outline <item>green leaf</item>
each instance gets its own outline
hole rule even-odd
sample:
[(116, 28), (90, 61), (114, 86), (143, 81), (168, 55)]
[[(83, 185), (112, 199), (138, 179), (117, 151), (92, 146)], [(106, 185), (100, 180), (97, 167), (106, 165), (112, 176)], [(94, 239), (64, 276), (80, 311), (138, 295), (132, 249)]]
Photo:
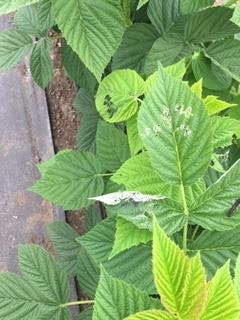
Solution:
[(184, 15), (192, 13), (199, 11), (199, 10), (213, 5), (215, 0), (194, 0), (196, 1), (188, 0), (182, 0), (180, 4), (181, 12)]
[(201, 317), (201, 320), (216, 320), (220, 319), (237, 320), (239, 316), (238, 306), (231, 276), (229, 270), (229, 263), (226, 263), (222, 268), (218, 270), (216, 274), (209, 284), (208, 294), (206, 306), (204, 312)]
[(95, 297), (95, 293), (98, 285), (100, 272), (99, 266), (97, 264), (87, 251), (82, 247), (81, 246), (79, 253), (77, 263), (77, 277), (79, 285), (84, 292), (89, 296), (87, 297), (93, 298)]
[(53, 26), (54, 22), (51, 7), (51, 2), (48, 0), (42, 0), (37, 3), (26, 7), (21, 9), (15, 14), (14, 21), (18, 28), (30, 35), (40, 38), (46, 36), (47, 31)]
[(136, 203), (130, 201), (121, 203), (111, 208), (111, 212), (115, 213), (134, 224), (141, 229), (147, 229), (152, 231), (152, 219), (153, 215), (155, 215), (159, 223), (164, 230), (167, 234), (172, 234), (180, 230), (184, 225), (187, 221), (186, 217), (183, 213), (183, 208), (178, 202), (167, 199), (162, 199), (149, 202), (141, 203), (136, 204)]
[(237, 5), (234, 10), (234, 12), (232, 18), (230, 20), (238, 26), (240, 27), (240, 9), (239, 5)]
[(162, 320), (172, 320), (176, 319), (175, 316), (173, 316), (169, 314), (166, 312), (158, 310), (149, 310), (141, 312), (134, 314), (136, 315), (131, 315), (131, 316), (124, 319), (125, 320)]
[(190, 211), (190, 221), (194, 224), (199, 224), (204, 228), (208, 230), (215, 230), (222, 231), (235, 228), (240, 222), (240, 217), (237, 215), (230, 217), (228, 215), (231, 207), (236, 199), (240, 198), (240, 183), (239, 179), (240, 165), (240, 160), (239, 160), (227, 171), (198, 198), (192, 204), (189, 209)]
[(93, 308), (91, 307), (87, 309), (84, 309), (86, 310), (80, 312), (80, 318), (77, 319), (79, 320), (92, 320), (93, 312)]
[(97, 81), (93, 74), (88, 70), (77, 54), (73, 51), (71, 47), (64, 43), (63, 47), (61, 49), (61, 59), (65, 69), (67, 73), (81, 89), (85, 89), (91, 93), (93, 94), (97, 84)]
[(193, 14), (189, 16), (186, 23), (185, 30), (185, 39), (188, 41), (198, 43), (210, 41), (219, 39), (233, 35), (239, 32), (240, 28), (230, 21), (234, 10), (224, 7), (218, 7), (216, 8), (210, 8)]
[(30, 67), (31, 73), (36, 83), (43, 89), (47, 87), (51, 81), (53, 76), (53, 63), (51, 57), (52, 43), (50, 40), (46, 39), (41, 39), (34, 46), (30, 61)]
[(4, 0), (0, 0), (0, 15), (3, 15), (8, 13), (13, 12), (21, 8), (22, 7), (30, 5), (39, 1), (40, 0), (10, 0), (8, 1)]
[(196, 97), (202, 98), (202, 93), (203, 89), (202, 82), (203, 82), (201, 78), (200, 80), (199, 80), (192, 85), (191, 88), (192, 92), (196, 94), (198, 96)]
[(87, 210), (85, 217), (84, 226), (85, 232), (87, 232), (89, 231), (102, 220), (100, 209), (98, 206), (94, 205), (91, 205)]
[(98, 126), (96, 138), (96, 152), (102, 165), (105, 169), (109, 171), (114, 172), (119, 169), (124, 162), (130, 157), (130, 153), (127, 136), (122, 130), (118, 129), (113, 125), (107, 123), (103, 121), (99, 121)]
[(75, 240), (79, 235), (74, 229), (70, 227), (66, 222), (57, 221), (48, 225), (48, 232), (50, 239), (57, 254), (59, 264), (64, 271), (70, 276), (75, 276), (77, 271), (77, 257), (80, 251), (80, 246)]
[(137, 288), (146, 292), (150, 294), (156, 294), (156, 290), (153, 279), (152, 270), (152, 259), (151, 246), (145, 245), (139, 245), (130, 249), (126, 251), (122, 252), (110, 260), (104, 263), (104, 267), (111, 275), (132, 285)]
[(234, 285), (237, 295), (239, 303), (240, 301), (240, 256), (239, 254), (236, 262), (235, 274), (234, 281)]
[(15, 29), (9, 29), (11, 30), (4, 31), (0, 33), (0, 69), (5, 70), (10, 68), (14, 66), (25, 56), (30, 52), (33, 46), (32, 38), (22, 31)]
[(101, 274), (99, 284), (96, 294), (93, 316), (93, 320), (97, 320), (101, 319), (108, 320), (121, 320), (129, 315), (136, 313), (136, 312), (152, 308), (160, 308), (161, 306), (159, 300), (151, 298), (146, 293), (139, 290), (130, 285), (111, 277), (102, 267)]
[(151, 48), (153, 44), (158, 37), (156, 30), (152, 25), (144, 23), (135, 23), (127, 29), (124, 34), (122, 42), (114, 56), (112, 66), (113, 70), (119, 69), (123, 69), (127, 68), (134, 69), (141, 74), (144, 70), (144, 65), (146, 56)]
[[(18, 276), (14, 274), (2, 273), (0, 276), (0, 317), (5, 320), (20, 319), (26, 320), (31, 319), (40, 319), (45, 320), (54, 319), (69, 320), (70, 316), (68, 310), (61, 308), (58, 302), (53, 303), (53, 299), (48, 299), (45, 294), (47, 293), (50, 294), (51, 292), (42, 291), (38, 284), (25, 278)], [(59, 289), (61, 290), (61, 286)]]
[(18, 256), (20, 269), (23, 274), (25, 278), (29, 279), (29, 281), (33, 281), (45, 294), (45, 298), (52, 302), (54, 304), (67, 302), (70, 292), (68, 280), (65, 274), (56, 263), (53, 257), (43, 249), (41, 247), (34, 245), (23, 245), (19, 247)]
[(126, 188), (126, 190), (133, 191), (138, 191), (142, 193), (148, 194), (159, 195), (163, 194), (167, 187), (165, 183), (161, 179), (156, 171), (152, 166), (147, 151), (136, 156), (131, 158), (124, 163), (121, 167), (111, 178), (112, 181), (119, 184), (123, 184)]
[(180, 15), (179, 0), (164, 0), (160, 1), (156, 0), (151, 0), (148, 6), (148, 15), (152, 23), (155, 27), (158, 32), (162, 35), (170, 30), (179, 15)]
[(98, 175), (101, 174), (101, 164), (96, 156), (88, 152), (72, 151), (67, 151), (55, 157), (55, 164), (48, 169), (43, 177), (32, 187), (29, 190), (36, 193), (54, 203), (61, 206), (66, 210), (76, 210), (86, 206), (88, 206), (94, 202), (93, 200), (89, 200), (88, 198), (101, 194), (104, 188), (104, 183), (102, 177)]
[(142, 142), (138, 133), (137, 120), (137, 118), (138, 114), (135, 114), (135, 115), (128, 120), (127, 120), (126, 124), (127, 128), (127, 134), (129, 146), (131, 151), (131, 155), (133, 156), (139, 153), (143, 148), (143, 142)]
[(210, 116), (218, 113), (221, 111), (225, 110), (232, 107), (236, 106), (235, 104), (231, 104), (225, 101), (221, 100), (214, 96), (208, 96), (204, 99), (204, 103), (207, 109), (208, 113)]
[(113, 72), (109, 75), (103, 79), (99, 86), (97, 93), (96, 100), (96, 105), (97, 109), (102, 117), (107, 121), (111, 123), (117, 122), (121, 122), (127, 120), (133, 116), (137, 112), (138, 108), (138, 97), (144, 94), (145, 88), (145, 83), (143, 79), (133, 70), (128, 69), (126, 70), (118, 70)]
[(157, 70), (160, 62), (164, 67), (174, 64), (183, 58), (191, 56), (193, 49), (190, 45), (185, 43), (184, 38), (181, 34), (173, 33), (169, 33), (164, 36), (156, 40), (153, 45), (146, 58), (145, 67), (144, 69), (146, 74), (151, 74)]
[(86, 234), (83, 236), (76, 239), (76, 241), (82, 245), (98, 265), (108, 260), (108, 258), (112, 250), (114, 240), (115, 236), (115, 226), (116, 222), (113, 218), (109, 218), (104, 220), (99, 223)]
[(100, 81), (104, 70), (120, 43), (125, 29), (124, 22), (124, 18), (120, 0), (108, 0), (104, 1), (84, 0), (76, 2), (75, 0), (70, 0), (66, 2), (65, 0), (56, 0), (52, 2), (55, 18), (55, 19), (67, 42), (78, 55), (83, 62), (96, 77), (98, 81)]
[(224, 73), (221, 69), (211, 62), (211, 60), (205, 57), (203, 54), (199, 53), (194, 53), (192, 61), (192, 68), (195, 79), (198, 80), (203, 79), (203, 87), (212, 90), (219, 90), (228, 89), (232, 83), (232, 79)]
[(76, 110), (79, 115), (81, 124), (77, 136), (77, 145), (80, 150), (95, 152), (96, 146), (96, 139), (97, 125), (100, 118), (99, 114), (96, 109), (95, 104), (94, 97), (89, 93), (88, 93), (86, 89), (80, 89), (80, 90), (74, 102), (74, 106)]
[[(158, 292), (160, 295), (162, 304), (172, 313), (181, 315), (181, 318), (190, 319), (200, 313), (204, 305), (204, 301), (206, 290), (206, 284), (204, 271), (199, 256), (195, 256), (193, 259), (189, 260), (178, 246), (168, 238), (159, 226), (155, 218), (154, 217), (153, 228), (153, 271), (156, 285)], [(193, 287), (194, 289), (194, 296), (193, 293)]]
[(233, 78), (239, 82), (240, 80), (240, 63), (238, 58), (240, 54), (240, 45), (239, 40), (233, 39), (226, 39), (228, 40), (223, 40), (217, 41), (209, 45), (209, 46), (205, 51), (205, 53), (212, 61), (214, 63), (218, 66), (229, 76)]
[(152, 240), (152, 233), (148, 230), (144, 229), (140, 229), (130, 222), (124, 219), (120, 218), (117, 219), (116, 229), (115, 240), (113, 248), (110, 257), (111, 258), (123, 251), (129, 249), (142, 243), (145, 244)]
[(139, 0), (138, 4), (137, 9), (138, 10), (148, 2), (150, 0)]
[(227, 231), (222, 232), (214, 231), (203, 231), (197, 238), (194, 242), (190, 242), (188, 246), (189, 253), (195, 253), (200, 252), (202, 261), (207, 272), (208, 278), (212, 278), (218, 268), (219, 268), (230, 259), (234, 264), (235, 262), (240, 250), (240, 227)]
[(21, 277), (8, 273), (0, 275), (0, 318), (7, 320), (17, 319), (21, 319), (25, 320), (30, 319), (40, 319), (44, 320), (55, 319), (69, 320), (70, 316), (68, 310), (60, 306), (69, 300), (69, 287), (66, 276), (55, 262), (51, 255), (38, 246), (34, 245), (26, 245), (19, 248), (19, 262), (21, 270), (25, 276)]
[(214, 148), (222, 147), (226, 147), (232, 144), (233, 137), (240, 138), (240, 121), (229, 117), (212, 117), (213, 135)]
[(145, 99), (139, 112), (138, 125), (139, 132), (144, 144), (148, 151), (153, 167), (155, 168), (162, 180), (174, 185), (191, 185), (199, 178), (203, 176), (209, 164), (212, 152), (210, 120), (202, 101), (195, 95), (187, 85), (168, 75), (161, 69), (158, 74), (157, 80), (153, 88)]

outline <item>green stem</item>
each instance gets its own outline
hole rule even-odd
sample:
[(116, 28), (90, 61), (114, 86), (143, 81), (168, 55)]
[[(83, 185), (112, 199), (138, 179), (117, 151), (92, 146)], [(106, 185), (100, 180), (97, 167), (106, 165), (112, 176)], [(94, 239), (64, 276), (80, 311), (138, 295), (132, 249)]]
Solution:
[(127, 26), (130, 26), (132, 23), (130, 16), (131, 14), (131, 0), (123, 0), (123, 9), (125, 17), (125, 22)]
[(230, 7), (238, 1), (239, 0), (229, 0), (225, 5), (225, 7)]
[[(186, 199), (185, 191), (183, 183), (180, 186), (181, 193), (182, 197), (184, 210), (184, 214), (187, 216), (189, 216), (189, 212)], [(183, 233), (183, 250), (186, 251), (187, 249), (187, 243), (188, 227), (188, 219), (185, 225), (184, 224)]]
[(199, 228), (199, 225), (197, 225), (193, 232), (192, 236), (192, 240), (194, 240), (195, 237)]
[(78, 301), (70, 302), (60, 305), (61, 308), (64, 308), (77, 305), (92, 304), (96, 301), (93, 300), (87, 300), (83, 301)]
[(107, 173), (105, 174), (98, 174), (95, 176), (102, 177), (109, 176), (113, 176), (113, 173)]

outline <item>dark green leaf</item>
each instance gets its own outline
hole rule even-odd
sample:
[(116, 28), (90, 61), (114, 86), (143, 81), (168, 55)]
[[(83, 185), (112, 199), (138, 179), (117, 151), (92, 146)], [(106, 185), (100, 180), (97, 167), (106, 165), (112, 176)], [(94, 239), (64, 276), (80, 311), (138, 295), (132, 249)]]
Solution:
[(43, 89), (47, 87), (51, 81), (53, 76), (53, 64), (50, 54), (51, 56), (52, 45), (51, 41), (47, 39), (40, 39), (35, 45), (31, 56), (30, 63), (30, 67), (31, 73), (36, 83)]
[(158, 34), (153, 26), (149, 24), (143, 23), (135, 23), (126, 30), (124, 34), (122, 42), (119, 48), (113, 58), (112, 66), (113, 70), (119, 69), (123, 69), (127, 68), (134, 69), (139, 73), (143, 73), (144, 69), (144, 65), (146, 56), (151, 48), (153, 44), (158, 37)]
[(62, 268), (68, 275), (72, 276), (76, 276), (77, 261), (77, 257), (80, 251), (80, 245), (74, 240), (80, 235), (66, 223), (60, 221), (56, 221), (48, 225), (48, 233), (59, 260), (59, 262)]
[(107, 123), (103, 121), (99, 121), (98, 126), (96, 138), (96, 152), (102, 165), (105, 169), (109, 171), (114, 172), (119, 169), (122, 164), (130, 157), (130, 153), (127, 136), (122, 130), (118, 129), (113, 125)]

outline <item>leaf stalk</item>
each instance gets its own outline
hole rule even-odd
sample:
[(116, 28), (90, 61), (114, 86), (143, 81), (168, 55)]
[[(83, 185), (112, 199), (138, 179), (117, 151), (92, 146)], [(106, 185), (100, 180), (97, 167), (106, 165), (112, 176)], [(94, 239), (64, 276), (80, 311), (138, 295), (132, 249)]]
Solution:
[(84, 301), (76, 301), (70, 302), (63, 304), (60, 305), (61, 308), (64, 308), (77, 305), (92, 304), (96, 301), (92, 300), (86, 300)]

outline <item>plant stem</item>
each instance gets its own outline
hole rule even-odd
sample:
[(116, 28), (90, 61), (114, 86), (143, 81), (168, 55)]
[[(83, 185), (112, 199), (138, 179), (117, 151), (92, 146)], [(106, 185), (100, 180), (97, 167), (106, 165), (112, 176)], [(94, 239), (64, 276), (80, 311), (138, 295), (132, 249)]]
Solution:
[[(189, 212), (186, 199), (185, 191), (183, 183), (182, 182), (180, 186), (182, 198), (183, 201), (184, 213), (186, 216), (189, 216)], [(186, 251), (187, 249), (187, 243), (188, 227), (188, 218), (187, 221), (184, 226), (183, 231), (183, 250)]]
[(192, 236), (192, 240), (194, 240), (195, 237), (199, 228), (199, 225), (197, 225), (193, 232)]
[(225, 7), (230, 7), (238, 1), (239, 0), (229, 0), (225, 5)]
[(96, 301), (93, 300), (87, 300), (83, 301), (76, 301), (70, 302), (60, 305), (61, 308), (64, 308), (77, 305), (92, 304)]
[(123, 0), (123, 10), (125, 17), (125, 22), (127, 26), (130, 26), (132, 23), (131, 18), (130, 20), (131, 10), (131, 0)]
[(107, 173), (105, 174), (97, 174), (96, 176), (100, 177), (111, 176), (114, 174), (112, 173)]

